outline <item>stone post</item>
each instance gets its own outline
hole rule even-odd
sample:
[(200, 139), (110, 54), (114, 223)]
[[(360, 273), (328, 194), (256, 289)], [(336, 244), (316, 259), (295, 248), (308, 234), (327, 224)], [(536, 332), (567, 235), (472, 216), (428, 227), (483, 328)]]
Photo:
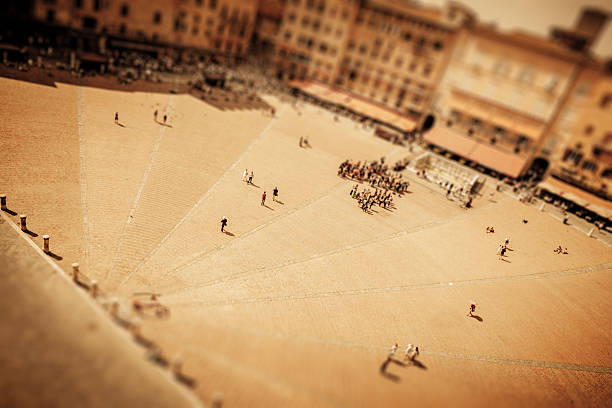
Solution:
[(49, 235), (43, 235), (43, 240), (44, 242), (43, 249), (45, 253), (49, 253), (50, 252), (49, 245), (49, 239), (50, 239)]
[(7, 211), (7, 202), (6, 195), (0, 195), (0, 206), (1, 210)]
[(27, 232), (27, 220), (26, 222), (27, 216), (22, 214), (21, 216), (20, 214), (20, 222), (21, 230), (25, 232), (26, 230)]
[(93, 280), (91, 283), (90, 292), (91, 296), (95, 298), (98, 294), (98, 284), (96, 280)]
[(74, 281), (78, 281), (79, 269), (79, 263), (73, 263), (72, 266), (72, 276)]

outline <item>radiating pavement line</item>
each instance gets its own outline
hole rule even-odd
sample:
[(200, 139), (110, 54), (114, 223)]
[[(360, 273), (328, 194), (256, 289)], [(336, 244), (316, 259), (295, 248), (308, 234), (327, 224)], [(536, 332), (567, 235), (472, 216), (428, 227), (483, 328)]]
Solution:
[(126, 276), (120, 284), (119, 288), (129, 281), (133, 275), (137, 272), (144, 263), (153, 256), (178, 229), (214, 191), (220, 183), (237, 165), (246, 155), (262, 138), (272, 126), (278, 118), (280, 118), (285, 109), (286, 105), (283, 105), (277, 116), (274, 117), (251, 143), (207, 191), (196, 203), (162, 239)]
[[(420, 346), (419, 354), (447, 358), (488, 362), (502, 364), (507, 364), (563, 370), (580, 371), (612, 374), (612, 367), (606, 366), (597, 366), (582, 364), (564, 363), (535, 360), (516, 359), (499, 357), (495, 357), (461, 353), (444, 352), (424, 349)], [(377, 345), (368, 344), (339, 340), (325, 339), (309, 336), (303, 336), (291, 334), (287, 334), (260, 329), (252, 329), (241, 327), (234, 327), (222, 326), (206, 323), (208, 327), (218, 330), (222, 330), (245, 333), (249, 335), (258, 335), (280, 339), (344, 347), (358, 348), (370, 350), (379, 350), (385, 353), (380, 355), (386, 357), (389, 347)], [(191, 327), (201, 325), (201, 323), (189, 322), (186, 325)]]
[(213, 254), (218, 251), (226, 249), (234, 246), (242, 240), (255, 233), (271, 225), (275, 224), (288, 216), (306, 208), (312, 205), (331, 194), (334, 190), (344, 183), (340, 182), (335, 184), (318, 197), (307, 201), (301, 205), (289, 210), (285, 213), (279, 215), (264, 223), (259, 225), (251, 230), (240, 236), (236, 239), (222, 245), (192, 254), (189, 260), (175, 267), (164, 272), (160, 279), (166, 279), (170, 273), (179, 271), (193, 264), (202, 258)]
[[(166, 271), (162, 276), (161, 279), (167, 279), (168, 274), (182, 269), (191, 265), (198, 259), (212, 254), (217, 251), (225, 249), (234, 245), (238, 242), (263, 228), (275, 223), (275, 221), (279, 221), (287, 216), (292, 214), (315, 203), (319, 200), (329, 195), (336, 186), (342, 184), (341, 181), (316, 199), (310, 200), (298, 207), (274, 218), (271, 220), (240, 236), (239, 239), (231, 241), (230, 243), (207, 250), (198, 252), (191, 255), (190, 259), (175, 267)], [(386, 157), (391, 154), (401, 147), (396, 147), (384, 156)], [(390, 226), (393, 227), (392, 223)], [(347, 181), (343, 179), (342, 181)]]
[[(107, 271), (104, 281), (107, 282), (114, 271), (121, 249), (127, 233), (127, 228), (131, 223), (143, 191), (151, 171), (162, 141), (167, 126), (160, 126), (157, 139), (153, 149), (150, 153), (148, 164), (144, 172), (140, 183), (139, 188), (129, 212), (126, 223), (124, 224), (120, 238), (110, 267)], [(176, 94), (171, 96), (166, 105), (165, 111), (169, 113), (173, 106)]]
[[(160, 279), (162, 280), (167, 279), (170, 273), (179, 271), (191, 265), (201, 258), (215, 253), (219, 251), (235, 245), (254, 233), (279, 221), (290, 215), (311, 205), (326, 197), (334, 191), (336, 187), (343, 184), (343, 182), (347, 180), (343, 180), (340, 182), (335, 184), (318, 197), (307, 201), (301, 205), (295, 208), (277, 216), (242, 235), (240, 237), (225, 244), (220, 245), (216, 247), (194, 253), (190, 256), (188, 260), (164, 272)], [(385, 157), (394, 152), (398, 149), (398, 146), (385, 155)]]
[(79, 145), (80, 173), (81, 201), (81, 207), (83, 218), (83, 244), (86, 268), (89, 268), (90, 264), (89, 260), (88, 241), (89, 230), (88, 217), (87, 194), (87, 176), (85, 136), (84, 126), (85, 126), (85, 106), (83, 91), (82, 81), (79, 77), (79, 84), (77, 90), (78, 96), (77, 94), (78, 123)]
[[(464, 212), (450, 217), (432, 221), (424, 224), (416, 225), (412, 227), (374, 238), (335, 248), (330, 250), (296, 259), (286, 261), (279, 264), (238, 272), (230, 275), (227, 275), (212, 279), (196, 286), (192, 286), (169, 292), (165, 295), (172, 295), (215, 285), (224, 282), (244, 277), (271, 270), (279, 269), (298, 264), (320, 259), (357, 248), (391, 240), (430, 228), (445, 224), (465, 217), (469, 214)], [(497, 203), (488, 203), (474, 210), (470, 214)]]
[(266, 296), (262, 297), (235, 299), (229, 299), (217, 302), (211, 302), (197, 301), (173, 304), (172, 307), (211, 307), (232, 305), (239, 304), (249, 304), (269, 302), (307, 300), (327, 297), (367, 295), (386, 293), (395, 293), (409, 290), (441, 288), (444, 287), (463, 286), (522, 280), (555, 278), (560, 277), (571, 276), (603, 270), (612, 269), (612, 262), (597, 265), (578, 267), (569, 269), (501, 277), (489, 277), (474, 279), (428, 283), (400, 285), (387, 287), (356, 289), (348, 289), (325, 292), (321, 292), (299, 295)]

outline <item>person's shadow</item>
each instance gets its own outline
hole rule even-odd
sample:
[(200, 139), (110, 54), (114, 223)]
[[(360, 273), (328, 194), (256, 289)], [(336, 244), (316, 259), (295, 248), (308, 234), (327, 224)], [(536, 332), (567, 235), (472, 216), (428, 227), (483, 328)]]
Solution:
[(127, 127), (123, 124), (119, 122), (117, 122), (117, 125), (123, 128)]
[(484, 321), (483, 320), (483, 318), (481, 316), (472, 314), (471, 315), (467, 315), (470, 317), (475, 319), (480, 322)]
[(226, 230), (225, 231), (224, 229), (223, 233), (229, 236), (235, 237), (234, 236), (236, 235), (231, 232)]

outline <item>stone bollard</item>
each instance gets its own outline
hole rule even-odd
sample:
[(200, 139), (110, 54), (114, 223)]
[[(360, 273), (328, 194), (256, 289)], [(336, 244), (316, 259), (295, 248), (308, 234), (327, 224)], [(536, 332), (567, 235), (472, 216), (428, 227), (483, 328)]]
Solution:
[(49, 239), (50, 239), (49, 235), (43, 235), (43, 239), (44, 243), (43, 245), (43, 249), (45, 253), (49, 253), (50, 252), (49, 245)]
[(119, 303), (117, 300), (113, 300), (111, 304), (109, 312), (110, 314), (113, 318), (117, 318), (118, 316)]
[(74, 281), (78, 281), (79, 269), (79, 263), (73, 263), (72, 266), (72, 276)]
[(96, 280), (92, 280), (91, 283), (90, 289), (90, 293), (92, 297), (96, 298), (98, 294), (98, 284)]
[(0, 195), (0, 209), (6, 211), (7, 209), (7, 204), (6, 195)]
[(223, 394), (219, 392), (215, 392), (212, 397), (211, 406), (211, 408), (222, 408), (223, 404)]
[(591, 228), (587, 235), (589, 236), (587, 237), (592, 237), (594, 232), (594, 228)]
[(545, 204), (543, 202), (539, 208), (539, 211), (542, 212), (544, 211)]
[(180, 376), (182, 371), (182, 360), (180, 356), (177, 356), (173, 361), (171, 366), (172, 372), (175, 376)]
[(20, 215), (20, 222), (21, 230), (25, 232), (26, 230), (27, 232), (27, 221), (26, 223), (27, 216), (25, 215)]

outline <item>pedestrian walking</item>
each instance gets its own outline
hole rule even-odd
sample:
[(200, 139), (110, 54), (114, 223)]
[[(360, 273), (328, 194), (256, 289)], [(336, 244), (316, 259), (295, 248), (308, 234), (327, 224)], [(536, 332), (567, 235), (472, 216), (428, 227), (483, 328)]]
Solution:
[(390, 349), (389, 358), (392, 358), (396, 352), (398, 348), (398, 344), (396, 342)]
[(417, 345), (412, 352), (411, 356), (410, 357), (413, 362), (415, 359), (419, 354), (419, 349)]
[(166, 124), (167, 119), (167, 115), (164, 115), (163, 118), (163, 123)]
[(279, 191), (277, 187), (275, 187), (273, 191), (273, 201), (279, 201), (277, 200), (278, 196), (278, 191)]
[(154, 114), (154, 121), (158, 122), (157, 121), (158, 111), (159, 110), (155, 109)]
[(119, 119), (118, 112), (115, 113), (115, 119), (114, 117), (115, 124), (118, 124)]
[(245, 168), (245, 169), (242, 175), (242, 181), (245, 182), (247, 181), (248, 169)]
[(254, 175), (253, 171), (251, 171), (248, 179), (248, 184), (252, 184), (252, 182)]
[(221, 220), (221, 232), (224, 232), (224, 229), (227, 225), (228, 221), (226, 217), (224, 215)]
[(508, 246), (508, 245), (510, 241), (510, 237), (506, 237), (504, 241), (504, 246)]
[(413, 349), (413, 345), (411, 344), (409, 344), (406, 349), (405, 352), (405, 359), (408, 359)]
[(265, 204), (266, 196), (266, 192), (264, 191), (262, 195), (261, 205), (264, 206)]
[(471, 303), (470, 301), (469, 311), (468, 316), (472, 316), (475, 311), (476, 305), (476, 303), (472, 301)]

